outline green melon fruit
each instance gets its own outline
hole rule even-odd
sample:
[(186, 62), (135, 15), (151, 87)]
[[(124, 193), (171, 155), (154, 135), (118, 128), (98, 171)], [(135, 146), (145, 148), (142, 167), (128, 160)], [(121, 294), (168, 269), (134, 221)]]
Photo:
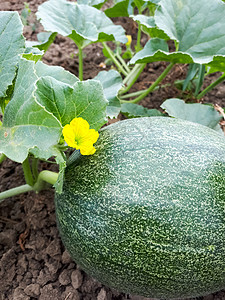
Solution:
[(177, 119), (158, 117), (151, 118), (140, 118), (122, 121), (104, 128), (96, 145), (97, 152), (91, 156), (82, 157), (67, 168), (63, 193), (55, 197), (58, 227), (63, 241), (73, 259), (88, 273), (104, 284), (123, 292), (157, 298), (185, 298), (208, 294), (225, 288), (225, 138), (213, 130), (201, 125)]

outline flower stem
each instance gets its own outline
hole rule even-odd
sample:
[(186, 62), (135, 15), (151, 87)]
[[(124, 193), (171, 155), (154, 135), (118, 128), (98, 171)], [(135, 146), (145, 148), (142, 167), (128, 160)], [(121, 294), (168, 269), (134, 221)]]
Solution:
[(140, 64), (140, 66), (137, 71), (137, 73), (136, 71), (133, 75), (135, 76), (130, 77), (128, 86), (123, 90), (122, 89), (121, 94), (123, 94), (129, 91), (130, 89), (136, 81), (144, 69), (146, 65), (145, 62), (144, 64)]
[(225, 73), (223, 73), (217, 80), (212, 83), (207, 87), (196, 97), (198, 100), (202, 98), (207, 92), (211, 91), (214, 87), (220, 83), (225, 80)]
[(0, 165), (6, 158), (5, 154), (1, 153), (3, 154), (0, 154)]
[(103, 45), (105, 49), (109, 55), (110, 57), (113, 61), (117, 67), (120, 72), (125, 76), (129, 75), (128, 74), (124, 69), (120, 63), (116, 58), (114, 54), (111, 49), (107, 46), (106, 42), (102, 42)]
[(19, 194), (28, 192), (33, 190), (33, 187), (27, 184), (14, 188), (11, 189), (0, 193), (0, 204), (4, 199), (14, 196), (19, 195)]
[(27, 157), (22, 164), (22, 166), (24, 174), (25, 180), (28, 185), (32, 186), (34, 185), (34, 181), (30, 166), (28, 157)]
[(83, 53), (82, 48), (78, 46), (78, 50), (79, 62), (79, 78), (82, 82), (83, 78)]
[(141, 95), (134, 99), (130, 101), (126, 101), (129, 103), (137, 103), (147, 96), (147, 95), (155, 89), (158, 85), (166, 76), (172, 68), (173, 67), (175, 63), (171, 62), (163, 72), (152, 85), (141, 94)]

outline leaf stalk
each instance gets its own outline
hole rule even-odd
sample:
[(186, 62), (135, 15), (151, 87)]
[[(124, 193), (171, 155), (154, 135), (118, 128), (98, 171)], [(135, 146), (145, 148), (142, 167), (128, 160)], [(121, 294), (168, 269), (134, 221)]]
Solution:
[(196, 98), (199, 100), (207, 93), (213, 89), (214, 87), (220, 83), (225, 80), (225, 73), (223, 73), (217, 80), (212, 83), (207, 87), (199, 94), (198, 95)]
[(22, 164), (22, 166), (24, 174), (25, 180), (28, 185), (33, 186), (34, 184), (34, 180), (33, 175), (31, 171), (30, 165), (28, 157), (27, 157)]
[(79, 77), (80, 81), (83, 81), (83, 53), (82, 48), (78, 46), (78, 50), (79, 64)]
[(114, 54), (111, 49), (107, 46), (106, 42), (102, 42), (103, 45), (105, 49), (109, 55), (110, 57), (113, 61), (117, 67), (120, 72), (125, 76), (129, 75), (128, 74), (124, 69), (120, 63), (116, 58)]
[(141, 95), (134, 99), (129, 101), (126, 101), (126, 103), (137, 103), (147, 96), (149, 93), (153, 91), (166, 76), (170, 71), (174, 65), (176, 63), (171, 62), (163, 72), (152, 85), (141, 94)]

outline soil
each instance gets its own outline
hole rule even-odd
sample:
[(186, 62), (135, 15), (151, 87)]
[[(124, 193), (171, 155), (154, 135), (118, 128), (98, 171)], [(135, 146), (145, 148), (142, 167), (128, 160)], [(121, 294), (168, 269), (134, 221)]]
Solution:
[[(124, 294), (110, 289), (87, 275), (72, 260), (62, 244), (56, 226), (54, 208), (54, 190), (50, 189), (37, 194), (31, 193), (23, 194), (12, 198), (0, 204), (0, 290), (1, 300), (31, 300), (35, 299), (46, 300), (93, 300), (130, 299), (134, 300), (147, 299), (142, 297)], [(57, 36), (56, 40), (44, 56), (43, 61), (48, 64), (62, 66), (76, 75), (78, 74), (78, 67), (77, 50), (73, 42), (63, 36)], [(7, 159), (0, 166), (0, 192), (25, 183), (21, 166)], [(104, 70), (101, 66), (104, 61), (101, 44), (88, 46), (85, 50), (84, 69), (84, 79), (92, 78), (97, 75), (99, 71)], [(140, 104), (149, 108), (159, 108), (164, 100), (170, 98), (180, 98), (181, 92), (173, 85), (168, 87), (158, 89), (144, 99)], [(158, 62), (148, 64), (133, 89), (134, 91), (146, 88), (153, 82), (166, 67), (165, 63)], [(43, 0), (27, 1), (32, 12), (29, 18), (29, 24), (24, 29), (24, 34), (28, 40), (35, 40), (38, 32), (42, 31), (42, 26), (35, 21), (34, 14)], [(206, 95), (202, 101), (225, 106), (225, 82)], [(12, 0), (8, 1), (0, 0), (0, 10), (21, 11), (24, 7), (24, 0)], [(172, 83), (177, 79), (185, 78), (186, 66), (178, 65), (168, 76), (163, 83)], [(132, 35), (134, 39), (136, 35), (136, 25), (127, 18), (120, 18), (113, 20), (126, 28), (126, 33)], [(214, 300), (225, 299), (225, 291), (197, 298), (203, 300)], [(207, 85), (220, 74), (211, 74), (206, 81)], [(53, 169), (51, 165), (43, 163), (41, 169)], [(35, 30), (31, 29), (31, 24), (35, 24)], [(143, 35), (143, 42), (147, 39)]]

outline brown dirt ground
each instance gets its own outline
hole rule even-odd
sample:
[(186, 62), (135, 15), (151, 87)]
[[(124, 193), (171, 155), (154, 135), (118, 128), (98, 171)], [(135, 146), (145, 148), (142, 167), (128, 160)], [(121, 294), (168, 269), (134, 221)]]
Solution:
[[(127, 299), (138, 300), (147, 298), (129, 295), (113, 291), (87, 275), (72, 260), (62, 244), (56, 227), (54, 209), (54, 190), (47, 190), (37, 195), (30, 193), (18, 196), (1, 203), (0, 208), (0, 290), (1, 300), (32, 300), (36, 299), (43, 300), (90, 300), (94, 299), (101, 300), (120, 300)], [(59, 35), (45, 55), (43, 61), (48, 64), (61, 66), (77, 75), (78, 71), (78, 61), (75, 55), (77, 49), (70, 40)], [(6, 159), (0, 166), (0, 192), (24, 183), (23, 173), (20, 165)], [(85, 49), (86, 56), (84, 60), (84, 79), (93, 78), (103, 69), (98, 65), (104, 61), (101, 45), (91, 45)], [(173, 86), (156, 90), (140, 103), (149, 108), (159, 108), (163, 101), (168, 98), (177, 97), (181, 95), (180, 91)], [(165, 63), (156, 62), (147, 66), (132, 91), (134, 91), (148, 87), (166, 67)], [(225, 82), (205, 96), (204, 101), (225, 106)], [(24, 7), (24, 0), (12, 0), (8, 1), (0, 0), (0, 10), (16, 10), (20, 12)], [(170, 83), (185, 77), (186, 71), (186, 66), (177, 66), (162, 83)], [(119, 18), (114, 21), (123, 25), (127, 33), (136, 36), (136, 26), (127, 18)], [(36, 23), (36, 31), (32, 31), (30, 26), (24, 27), (24, 35), (31, 40), (35, 40), (36, 34), (43, 29), (40, 25)], [(223, 291), (204, 297), (199, 297), (198, 300), (220, 300), (225, 299), (225, 292)], [(38, 6), (44, 0), (27, 0), (33, 14)], [(219, 75), (213, 73), (207, 80), (207, 84)], [(42, 169), (53, 169), (50, 165), (43, 163)], [(31, 16), (30, 24), (36, 20)], [(143, 41), (147, 38), (143, 35)]]

